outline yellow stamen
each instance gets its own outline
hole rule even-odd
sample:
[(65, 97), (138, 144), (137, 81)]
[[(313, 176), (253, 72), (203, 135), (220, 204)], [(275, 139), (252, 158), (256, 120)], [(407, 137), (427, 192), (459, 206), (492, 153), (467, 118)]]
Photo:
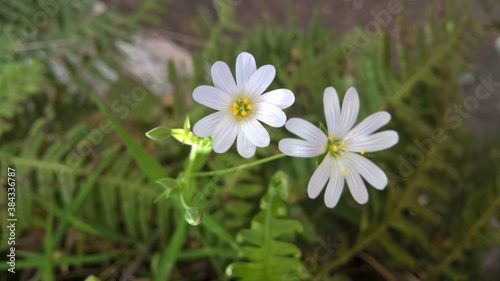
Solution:
[(335, 144), (333, 147), (334, 152), (338, 152), (338, 148)]
[(344, 158), (347, 159), (348, 159), (348, 155), (345, 155)]
[(366, 149), (362, 149), (361, 151), (361, 155), (364, 155), (366, 151)]
[(347, 171), (348, 170), (344, 168), (343, 172), (341, 173), (344, 175), (346, 175)]
[(344, 141), (342, 141), (341, 145), (343, 146), (341, 147), (346, 147), (346, 142)]
[(242, 99), (243, 98), (239, 97), (237, 99), (230, 108), (234, 115), (238, 121), (242, 120), (242, 117), (245, 117), (250, 115), (252, 107), (253, 107), (250, 99), (246, 98)]
[(341, 160), (341, 158), (338, 154), (336, 157), (337, 160)]
[(356, 131), (353, 130), (352, 133), (353, 135), (356, 134)]
[(332, 134), (329, 133), (328, 136), (328, 140), (332, 140)]

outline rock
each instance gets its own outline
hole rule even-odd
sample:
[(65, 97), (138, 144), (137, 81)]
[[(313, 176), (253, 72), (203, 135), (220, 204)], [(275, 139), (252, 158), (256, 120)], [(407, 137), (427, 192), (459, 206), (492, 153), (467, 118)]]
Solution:
[(117, 43), (117, 47), (125, 55), (125, 61), (121, 64), (126, 73), (146, 87), (155, 94), (164, 97), (168, 95), (172, 90), (172, 86), (168, 79), (167, 66), (169, 61), (172, 61), (180, 77), (187, 77), (193, 74), (193, 67), (192, 58), (189, 52), (166, 38), (161, 37), (157, 35), (134, 35), (130, 43), (121, 41)]

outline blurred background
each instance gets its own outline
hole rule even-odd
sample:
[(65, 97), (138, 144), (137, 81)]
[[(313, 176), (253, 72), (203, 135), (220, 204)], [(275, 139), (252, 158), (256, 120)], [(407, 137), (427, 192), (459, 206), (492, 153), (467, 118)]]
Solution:
[[(0, 280), (437, 280), (500, 280), (500, 3), (496, 0), (460, 0), (456, 1), (392, 0), (285, 1), (269, 0), (81, 0), (2, 0), (0, 7), (0, 185), (7, 187), (11, 181), (8, 168), (15, 169), (15, 274), (9, 272), (11, 257), (8, 189), (0, 188), (1, 262)], [(338, 206), (331, 210), (325, 207), (321, 196), (314, 200), (307, 198), (306, 186), (316, 166), (316, 159), (282, 159), (220, 176), (198, 177), (192, 204), (204, 214), (200, 226), (187, 225), (185, 215), (171, 198), (154, 201), (163, 191), (152, 171), (161, 165), (163, 176), (175, 178), (184, 170), (190, 147), (171, 138), (158, 143), (146, 138), (145, 133), (154, 127), (183, 128), (187, 115), (193, 124), (211, 111), (193, 102), (192, 90), (199, 85), (211, 85), (210, 66), (221, 59), (234, 71), (235, 58), (242, 50), (254, 54), (258, 65), (273, 64), (278, 72), (270, 89), (289, 88), (295, 93), (296, 103), (285, 111), (288, 117), (300, 117), (315, 123), (324, 123), (322, 97), (325, 87), (334, 85), (341, 99), (348, 88), (354, 85), (360, 94), (360, 119), (383, 109), (393, 116), (387, 128), (398, 131), (401, 141), (390, 150), (367, 156), (387, 173), (390, 185), (382, 192), (369, 187), (370, 201), (360, 207), (345, 190)], [(270, 147), (258, 150), (254, 159), (241, 159), (234, 147), (226, 154), (210, 154), (199, 171), (227, 169), (280, 153), (276, 143), (290, 134), (282, 128), (268, 128), (272, 139)], [(255, 242), (247, 233), (254, 233), (264, 241), (286, 242), (288, 246)], [(259, 224), (262, 213), (275, 217), (274, 226)], [(291, 222), (279, 235), (265, 230), (280, 229), (280, 221)], [(273, 174), (280, 168), (288, 180), (277, 181)], [(281, 207), (266, 209), (266, 202), (275, 202)], [(272, 196), (274, 189), (280, 190), (278, 198)]]

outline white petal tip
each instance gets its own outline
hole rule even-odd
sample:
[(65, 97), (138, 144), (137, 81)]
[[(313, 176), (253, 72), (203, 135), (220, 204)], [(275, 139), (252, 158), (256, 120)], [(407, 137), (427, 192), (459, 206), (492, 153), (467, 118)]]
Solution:
[(357, 90), (353, 87), (349, 87), (346, 93), (347, 94), (353, 94), (358, 95), (358, 94)]
[(240, 152), (240, 156), (242, 156), (244, 158), (248, 159), (253, 157), (254, 156), (253, 152), (252, 154), (241, 154)]
[[(318, 191), (318, 189), (311, 186), (308, 186), (307, 192), (310, 199), (314, 199), (318, 197), (319, 195), (320, 194), (316, 192), (317, 189)], [(323, 188), (319, 189), (320, 190)]]
[(241, 52), (238, 56), (238, 57), (242, 56), (240, 57), (249, 57), (253, 58), (253, 55), (245, 51)]
[(388, 136), (389, 138), (388, 143), (390, 143), (390, 146), (388, 147), (391, 147), (398, 143), (399, 139), (399, 134), (395, 131), (390, 131), (388, 132)]
[(331, 86), (330, 86), (326, 88), (325, 87), (325, 91), (335, 91), (335, 88)]
[(383, 179), (380, 175), (379, 179), (380, 180), (376, 182), (376, 185), (372, 185), (375, 189), (379, 190), (383, 190), (387, 187), (388, 183), (388, 179), (385, 173)]
[(327, 208), (332, 208), (336, 207), (336, 206), (338, 202), (331, 202), (331, 200), (329, 200), (329, 199), (325, 197), (325, 204)]
[(357, 194), (352, 196), (357, 203), (361, 205), (363, 205), (367, 203), (368, 201), (368, 191), (365, 192), (367, 193)]
[(230, 148), (225, 149), (227, 148), (222, 148), (218, 146), (213, 146), (213, 148), (214, 152), (219, 153), (224, 153), (228, 151), (229, 149)]
[(212, 70), (215, 68), (222, 66), (227, 66), (227, 64), (223, 61), (216, 61), (212, 66)]

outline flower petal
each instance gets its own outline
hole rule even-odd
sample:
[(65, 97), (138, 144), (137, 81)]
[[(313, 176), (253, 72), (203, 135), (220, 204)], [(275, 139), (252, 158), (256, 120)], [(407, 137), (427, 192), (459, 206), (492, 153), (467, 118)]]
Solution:
[(318, 128), (309, 122), (305, 120), (298, 118), (290, 118), (285, 125), (286, 129), (292, 133), (300, 137), (313, 143), (318, 146), (325, 147), (328, 141), (327, 136)]
[(273, 65), (264, 65), (255, 71), (249, 79), (245, 85), (244, 90), (249, 94), (249, 98), (255, 99), (265, 91), (271, 84), (275, 77), (276, 71)]
[(344, 136), (351, 129), (355, 122), (357, 118), (359, 110), (359, 98), (356, 90), (352, 87), (350, 87), (347, 92), (345, 96), (343, 101), (341, 113), (339, 135)]
[(345, 172), (345, 176), (347, 184), (352, 195), (356, 202), (360, 204), (365, 204), (368, 200), (368, 192), (366, 187), (359, 173), (352, 164), (352, 162), (348, 160), (343, 160), (345, 168), (346, 168)]
[(382, 190), (386, 187), (388, 183), (388, 179), (386, 175), (378, 166), (368, 159), (362, 156), (355, 153), (348, 153), (348, 157), (351, 161), (351, 166), (371, 185), (378, 190)]
[(253, 156), (254, 155), (256, 150), (256, 146), (250, 142), (241, 130), (238, 134), (237, 139), (237, 148), (238, 152), (241, 156), (245, 158), (249, 158)]
[(335, 137), (337, 137), (340, 130), (340, 105), (338, 97), (336, 90), (332, 87), (327, 87), (324, 92), (323, 100), (325, 117), (326, 119), (328, 132)]
[(269, 92), (262, 95), (257, 99), (260, 101), (266, 103), (274, 104), (275, 105), (281, 109), (283, 109), (287, 108), (293, 104), (295, 100), (294, 94), (290, 90), (286, 89), (278, 89)]
[(286, 116), (284, 112), (279, 108), (272, 104), (259, 103), (261, 104), (255, 105), (255, 110), (251, 113), (255, 114), (255, 118), (273, 127), (281, 127), (285, 124), (286, 120)]
[(231, 72), (227, 64), (221, 61), (218, 61), (212, 66), (211, 71), (212, 79), (216, 88), (218, 88), (229, 94), (235, 93), (237, 90), (235, 82)]
[(393, 146), (398, 142), (398, 136), (397, 132), (390, 130), (384, 131), (367, 136), (360, 136), (346, 140), (347, 148), (349, 151), (358, 152), (364, 151), (365, 152), (373, 152), (383, 150)]
[(256, 63), (254, 57), (250, 54), (246, 52), (243, 52), (238, 55), (236, 62), (236, 82), (239, 89), (243, 89), (245, 85), (250, 78), (252, 74), (256, 71)]
[(199, 86), (194, 90), (193, 95), (194, 100), (201, 104), (216, 110), (229, 109), (231, 101), (230, 95), (223, 91), (217, 88), (210, 86)]
[(391, 118), (391, 115), (384, 111), (380, 111), (382, 112), (377, 112), (367, 117), (351, 130), (355, 134), (349, 134), (348, 138), (355, 138), (359, 136), (364, 136), (372, 134), (374, 132), (389, 122)]
[(270, 142), (270, 136), (261, 123), (256, 120), (258, 119), (250, 119), (246, 118), (240, 121), (242, 128), (242, 130), (246, 137), (250, 142), (258, 147), (267, 147)]
[(331, 173), (331, 160), (329, 156), (326, 156), (317, 168), (313, 174), (308, 184), (307, 190), (309, 198), (313, 199), (316, 198), (324, 187)]
[(200, 137), (208, 137), (214, 135), (215, 131), (216, 128), (220, 121), (223, 116), (223, 112), (216, 112), (214, 113), (209, 115), (205, 117), (200, 120), (193, 126), (193, 130), (194, 134)]
[(325, 152), (325, 147), (315, 145), (315, 143), (309, 141), (297, 139), (287, 138), (279, 141), (279, 150), (283, 153), (289, 156), (296, 157), (301, 157), (306, 158), (315, 157), (320, 155)]
[(340, 165), (334, 164), (332, 169), (330, 172), (330, 180), (328, 184), (324, 195), (324, 199), (325, 205), (329, 208), (334, 208), (337, 204), (339, 200), (343, 190), (344, 181), (344, 177), (341, 173)]
[(221, 118), (221, 119), (215, 130), (215, 133), (213, 139), (212, 145), (215, 152), (219, 153), (223, 153), (227, 151), (231, 146), (234, 142), (238, 132), (238, 128), (236, 124), (236, 120), (231, 120), (231, 118)]

